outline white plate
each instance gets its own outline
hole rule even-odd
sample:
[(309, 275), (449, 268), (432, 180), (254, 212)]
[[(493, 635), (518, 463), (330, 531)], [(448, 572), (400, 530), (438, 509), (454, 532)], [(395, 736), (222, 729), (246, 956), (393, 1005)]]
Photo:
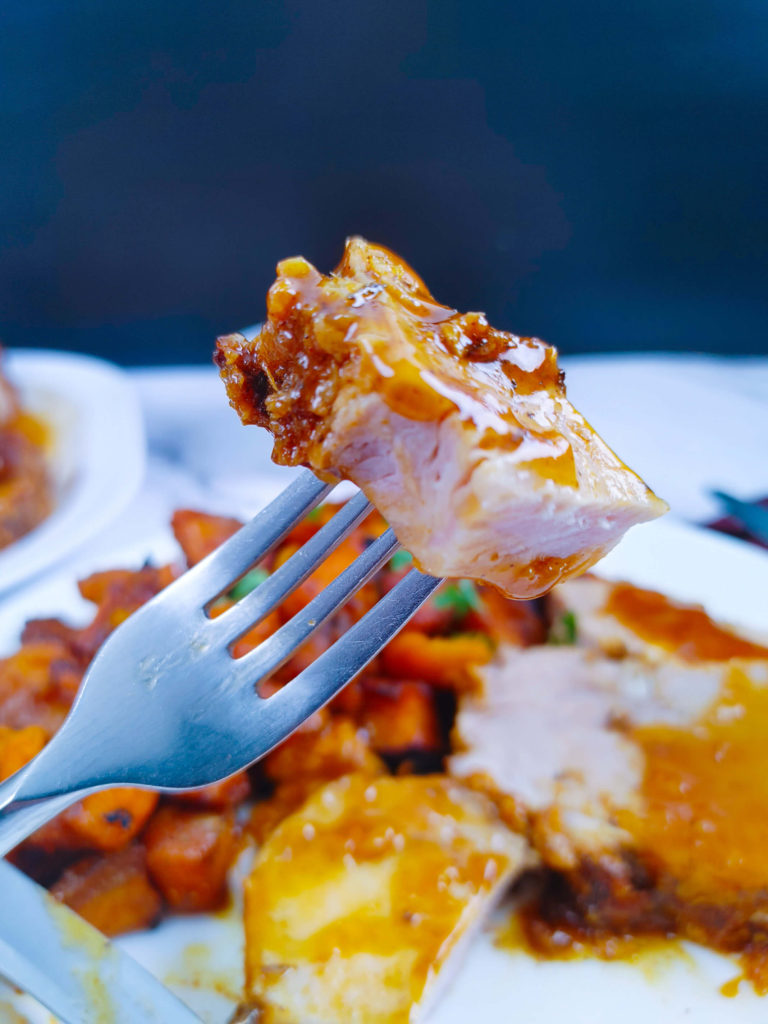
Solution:
[[(511, 1024), (512, 1020), (527, 1024), (599, 1024), (695, 1021), (699, 1024), (762, 1024), (768, 1014), (768, 1004), (743, 985), (737, 998), (726, 998), (718, 992), (721, 985), (739, 973), (734, 961), (686, 943), (682, 952), (671, 950), (635, 964), (599, 961), (539, 962), (525, 953), (495, 949), (490, 933), (477, 938), (468, 958), (430, 1018), (430, 1024)], [(602, 574), (662, 590), (679, 599), (697, 601), (719, 618), (757, 633), (768, 633), (768, 555), (729, 538), (696, 530), (667, 519), (634, 529), (599, 567)], [(230, 916), (175, 918), (153, 931), (122, 938), (119, 944), (175, 989), (211, 1024), (223, 1024), (235, 1002), (221, 995), (221, 990), (237, 993), (242, 981), (242, 937), (236, 912)], [(29, 588), (0, 619), (0, 655), (15, 648), (22, 623), (31, 616), (56, 614), (84, 622), (89, 608), (78, 596), (71, 575), (59, 576)], [(166, 535), (97, 563), (81, 561), (80, 573), (112, 566), (139, 566), (145, 557), (168, 558), (175, 550)], [(30, 1012), (30, 1020), (45, 1022), (51, 1018)]]
[(9, 379), (18, 387), (24, 407), (42, 418), (52, 428), (53, 442), (49, 462), (55, 489), (55, 508), (49, 517), (29, 533), (0, 552), (0, 593), (4, 593), (60, 560), (109, 522), (127, 503), (136, 492), (144, 474), (145, 442), (141, 409), (131, 382), (117, 367), (95, 358), (47, 351), (10, 350), (3, 363)]

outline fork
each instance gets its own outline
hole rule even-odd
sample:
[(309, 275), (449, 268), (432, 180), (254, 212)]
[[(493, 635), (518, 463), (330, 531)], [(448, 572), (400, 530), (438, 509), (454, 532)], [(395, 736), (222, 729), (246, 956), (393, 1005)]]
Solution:
[(213, 618), (210, 607), (288, 534), (333, 488), (305, 471), (282, 493), (230, 539), (133, 613), (105, 642), (90, 665), (69, 715), (46, 747), (26, 766), (0, 786), (0, 857), (73, 802), (93, 792), (113, 786), (132, 786), (170, 792), (198, 788), (224, 779), (258, 761), (340, 691), (376, 655), (443, 581), (413, 570), (309, 666), (269, 697), (259, 696), (257, 685), (285, 663), (297, 649), (391, 558), (400, 545), (389, 528), (309, 604), (253, 650), (235, 660), (231, 651), (237, 640), (277, 607), (372, 510), (360, 491), (278, 569), (232, 607)]

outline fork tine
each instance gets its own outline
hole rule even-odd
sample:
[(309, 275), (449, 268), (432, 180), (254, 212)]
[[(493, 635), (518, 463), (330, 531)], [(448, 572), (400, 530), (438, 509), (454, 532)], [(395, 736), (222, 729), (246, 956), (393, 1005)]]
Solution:
[(365, 667), (405, 624), (411, 616), (444, 581), (413, 570), (314, 662), (274, 695), (258, 703), (258, 713), (252, 717), (256, 742), (251, 752), (253, 760), (260, 758), (332, 698)]
[(260, 621), (283, 601), (285, 597), (311, 575), (324, 559), (370, 512), (371, 506), (364, 494), (358, 493), (344, 506), (311, 538), (296, 551), (277, 571), (273, 573), (253, 591), (212, 621), (211, 630), (220, 642), (223, 637), (227, 642), (236, 639)]
[(364, 584), (372, 577), (400, 546), (394, 533), (390, 528), (377, 539), (345, 570), (304, 608), (255, 649), (233, 663), (233, 681), (255, 685), (271, 674), (293, 655), (301, 644), (307, 639)]
[(197, 611), (225, 590), (269, 552), (295, 525), (331, 491), (333, 486), (320, 480), (307, 470), (228, 540), (190, 569), (161, 593), (156, 600), (171, 603), (176, 607), (178, 602), (183, 602), (190, 611)]

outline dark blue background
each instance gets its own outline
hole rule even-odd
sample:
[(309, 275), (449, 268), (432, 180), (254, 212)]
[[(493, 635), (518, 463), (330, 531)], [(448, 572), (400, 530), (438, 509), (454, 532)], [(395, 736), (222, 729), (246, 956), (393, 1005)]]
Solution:
[(333, 0), (222, 0), (211, 2), (3, 0), (0, 10), (0, 228), (0, 336), (6, 344), (68, 348), (105, 354), (125, 363), (207, 360), (216, 334), (259, 320), (276, 259), (300, 251), (326, 271), (337, 261), (345, 234), (357, 232), (390, 245), (410, 260), (442, 301), (464, 308), (485, 309), (500, 327), (543, 336), (569, 352), (664, 348), (730, 352), (766, 352), (767, 293), (768, 5), (765, 0)]

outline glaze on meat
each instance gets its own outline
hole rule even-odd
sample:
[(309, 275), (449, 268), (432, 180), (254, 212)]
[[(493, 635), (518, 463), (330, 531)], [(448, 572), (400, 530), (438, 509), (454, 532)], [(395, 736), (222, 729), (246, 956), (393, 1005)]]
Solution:
[(615, 544), (629, 527), (662, 514), (666, 506), (617, 458), (567, 400), (555, 349), (536, 338), (523, 338), (492, 328), (482, 313), (460, 313), (435, 301), (420, 278), (400, 259), (387, 250), (352, 237), (334, 274), (325, 277), (301, 257), (281, 261), (267, 300), (267, 319), (259, 335), (250, 341), (237, 334), (218, 339), (216, 357), (231, 402), (245, 423), (265, 426), (274, 434), (274, 460), (287, 465), (304, 464), (326, 479), (353, 479), (383, 514), (420, 567), (436, 575), (471, 578), (494, 584), (511, 597), (536, 597), (562, 579), (586, 569)]

